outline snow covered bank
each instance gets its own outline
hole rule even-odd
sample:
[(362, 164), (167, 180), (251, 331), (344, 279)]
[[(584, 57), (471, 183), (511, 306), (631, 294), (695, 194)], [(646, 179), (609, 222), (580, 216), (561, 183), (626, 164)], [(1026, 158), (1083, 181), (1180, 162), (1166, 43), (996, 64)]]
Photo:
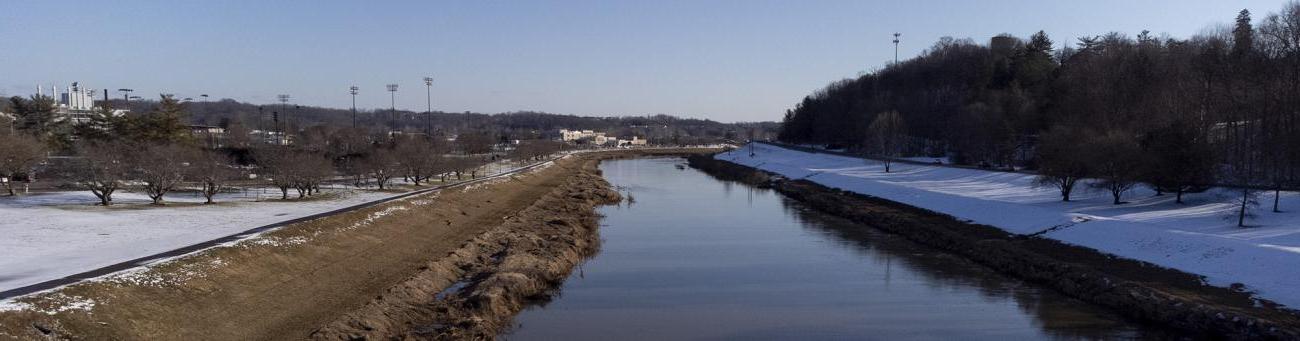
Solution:
[(279, 198), (279, 190), (268, 190), (264, 194), (256, 193), (227, 193), (218, 196), (216, 205), (196, 205), (204, 201), (202, 197), (184, 194), (169, 195), (165, 200), (176, 205), (161, 207), (148, 206), (149, 199), (141, 193), (122, 192), (114, 195), (115, 206), (107, 208), (92, 205), (98, 200), (88, 191), (46, 193), (15, 197), (0, 197), (0, 255), (0, 291), (26, 286), (229, 235), (256, 227), (367, 202), (399, 194), (365, 191), (325, 190), (332, 198), (297, 201), (273, 201), (255, 202), (257, 196)]
[[(1175, 204), (1171, 195), (1156, 197), (1151, 190), (1139, 189), (1128, 194), (1125, 205), (1111, 205), (1108, 193), (1093, 192), (1077, 194), (1070, 203), (1061, 202), (1054, 188), (1034, 188), (1032, 175), (895, 163), (893, 172), (886, 174), (879, 162), (825, 154), (806, 153), (764, 144), (756, 144), (751, 158), (749, 145), (729, 153), (718, 154), (715, 158), (758, 168), (794, 179), (805, 179), (824, 185), (925, 208), (1021, 234), (1034, 233), (1057, 227), (1043, 236), (1061, 241), (1206, 276), (1210, 284), (1222, 286), (1240, 283), (1263, 297), (1291, 307), (1300, 307), (1300, 233), (1300, 213), (1273, 213), (1261, 208), (1252, 228), (1236, 228), (1234, 220), (1224, 219), (1234, 213), (1237, 192), (1220, 189), (1185, 196), (1186, 205)], [(1282, 210), (1300, 210), (1300, 197), (1293, 193), (1282, 193)]]

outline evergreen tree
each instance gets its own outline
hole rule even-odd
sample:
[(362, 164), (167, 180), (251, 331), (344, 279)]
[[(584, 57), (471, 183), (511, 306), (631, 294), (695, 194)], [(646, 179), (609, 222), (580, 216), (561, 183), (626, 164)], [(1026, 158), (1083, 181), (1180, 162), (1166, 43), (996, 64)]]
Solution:
[(1254, 43), (1254, 30), (1251, 21), (1251, 14), (1247, 9), (1243, 9), (1239, 13), (1236, 19), (1234, 28), (1232, 32), (1233, 36), (1233, 42), (1232, 53), (1234, 57), (1241, 58), (1245, 57), (1252, 51)]
[(145, 115), (133, 117), (134, 121), (130, 123), (133, 137), (136, 141), (144, 141), (162, 144), (189, 142), (188, 126), (185, 121), (185, 109), (183, 104), (172, 96), (162, 95), (158, 106), (151, 112)]

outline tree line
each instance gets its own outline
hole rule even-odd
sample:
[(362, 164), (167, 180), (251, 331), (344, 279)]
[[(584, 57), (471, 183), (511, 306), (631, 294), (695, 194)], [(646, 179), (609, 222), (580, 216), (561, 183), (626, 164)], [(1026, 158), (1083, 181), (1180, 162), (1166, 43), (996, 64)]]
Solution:
[(1142, 183), (1161, 193), (1173, 193), (1181, 204), (1183, 193), (1203, 190), (1215, 184), (1241, 188), (1241, 206), (1237, 222), (1242, 225), (1257, 190), (1273, 190), (1275, 212), (1279, 190), (1300, 187), (1300, 45), (1300, 3), (1288, 2), (1278, 11), (1255, 21), (1249, 11), (1241, 10), (1231, 26), (1214, 26), (1186, 40), (1145, 31), (1133, 37), (1117, 32), (1077, 39), (1073, 44), (1057, 45), (1041, 30), (1024, 40), (1004, 33), (981, 45), (969, 39), (943, 38), (919, 56), (855, 78), (835, 82), (805, 98), (785, 115), (777, 138), (785, 142), (843, 147), (883, 157), (906, 155), (947, 156), (954, 163), (994, 168), (1022, 168), (1038, 171), (1040, 184), (1059, 189), (1062, 200), (1069, 201), (1076, 185), (1084, 183), (1110, 193), (1115, 204), (1123, 203), (1123, 195)]
[(14, 97), (9, 102), (13, 116), (11, 129), (0, 133), (0, 177), (9, 195), (16, 195), (15, 184), (35, 182), (38, 174), (93, 193), (104, 206), (112, 205), (114, 194), (123, 189), (137, 190), (147, 195), (154, 204), (164, 204), (165, 195), (182, 189), (193, 190), (205, 197), (205, 203), (213, 203), (215, 195), (238, 186), (272, 186), (280, 191), (281, 199), (306, 198), (319, 193), (322, 185), (330, 181), (339, 181), (360, 187), (373, 186), (382, 190), (391, 189), (393, 180), (400, 178), (414, 186), (423, 186), (434, 180), (477, 178), (484, 164), (506, 158), (522, 161), (539, 160), (565, 148), (560, 142), (534, 140), (522, 141), (517, 145), (503, 144), (488, 131), (466, 131), (454, 136), (377, 131), (358, 128), (318, 125), (296, 131), (290, 144), (250, 138), (245, 134), (232, 134), (229, 142), (216, 149), (192, 135), (188, 125), (188, 104), (165, 95), (149, 112), (114, 116), (110, 107), (104, 106), (84, 120), (76, 123), (56, 115), (52, 99), (43, 95), (28, 98)]
[[(656, 144), (706, 144), (728, 139), (743, 138), (750, 129), (757, 129), (765, 135), (775, 135), (777, 122), (725, 123), (704, 119), (685, 118), (662, 114), (638, 116), (608, 117), (591, 117), (531, 111), (523, 111), (491, 114), (471, 112), (455, 112), (435, 111), (428, 113), (407, 110), (372, 109), (357, 111), (355, 127), (375, 131), (398, 131), (448, 135), (455, 135), (462, 131), (487, 131), (501, 140), (524, 140), (554, 138), (554, 132), (561, 129), (605, 131), (612, 136), (641, 136)], [(352, 110), (303, 105), (277, 104), (260, 105), (240, 102), (230, 99), (213, 101), (189, 102), (190, 123), (215, 126), (230, 130), (298, 131), (315, 126), (354, 127)], [(108, 100), (110, 106), (137, 112), (153, 112), (161, 103), (157, 100), (139, 100), (125, 101), (119, 98)]]

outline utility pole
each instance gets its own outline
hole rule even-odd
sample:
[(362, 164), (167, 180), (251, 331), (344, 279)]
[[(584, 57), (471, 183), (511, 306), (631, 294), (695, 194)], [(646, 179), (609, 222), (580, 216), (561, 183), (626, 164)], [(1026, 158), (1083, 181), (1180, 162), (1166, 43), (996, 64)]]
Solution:
[(899, 61), (898, 53), (901, 34), (897, 32), (893, 34), (894, 37), (893, 42), (895, 46), (894, 60), (894, 64), (897, 64)]
[(130, 97), (129, 94), (134, 91), (133, 89), (125, 88), (120, 88), (122, 89), (118, 89), (118, 91), (123, 93), (124, 97), (124, 101), (129, 102)]
[(426, 111), (425, 115), (426, 121), (426, 134), (431, 136), (432, 132), (431, 127), (431, 86), (433, 81), (433, 77), (424, 77), (424, 81), (426, 85), (426, 90), (427, 94), (426, 101)]
[(352, 127), (356, 129), (356, 102), (355, 100), (358, 93), (359, 87), (355, 86), (351, 86), (349, 89), (349, 93), (351, 94), (352, 98)]
[(391, 124), (393, 119), (397, 116), (395, 108), (395, 93), (398, 88), (398, 84), (387, 84), (386, 88), (390, 93), (390, 130), (391, 128)]

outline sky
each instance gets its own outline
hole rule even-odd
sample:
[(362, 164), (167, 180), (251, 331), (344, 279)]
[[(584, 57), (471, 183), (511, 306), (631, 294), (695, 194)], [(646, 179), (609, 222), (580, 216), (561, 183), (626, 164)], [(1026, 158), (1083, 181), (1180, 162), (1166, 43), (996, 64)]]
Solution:
[[(1024, 37), (1042, 29), (1059, 44), (1073, 43), (1078, 37), (1117, 31), (1134, 35), (1143, 30), (1186, 38), (1214, 24), (1229, 24), (1240, 9), (1250, 9), (1257, 19), (1282, 7), (1284, 0), (912, 1), (714, 1), (710, 0), (598, 1), (361, 1), (201, 1), (195, 0), (159, 1), (0, 0), (0, 96), (34, 94), (36, 84), (65, 86), (75, 81), (94, 89), (133, 88), (137, 95), (153, 98), (165, 92), (198, 99), (200, 94), (260, 104), (276, 102), (276, 94), (289, 94), (294, 104), (343, 108), (351, 107), (350, 85), (361, 87), (355, 102), (360, 109), (389, 108), (391, 98), (384, 85), (399, 84), (395, 99), (397, 108), (422, 112), (431, 96), (433, 111), (492, 113), (525, 110), (592, 116), (667, 114), (728, 122), (777, 120), (801, 98), (833, 81), (882, 67), (893, 59), (892, 33), (902, 33), (899, 54), (903, 59), (917, 55), (941, 37), (973, 38), (980, 43), (1001, 32)], [(428, 75), (436, 79), (430, 89), (421, 80)]]

